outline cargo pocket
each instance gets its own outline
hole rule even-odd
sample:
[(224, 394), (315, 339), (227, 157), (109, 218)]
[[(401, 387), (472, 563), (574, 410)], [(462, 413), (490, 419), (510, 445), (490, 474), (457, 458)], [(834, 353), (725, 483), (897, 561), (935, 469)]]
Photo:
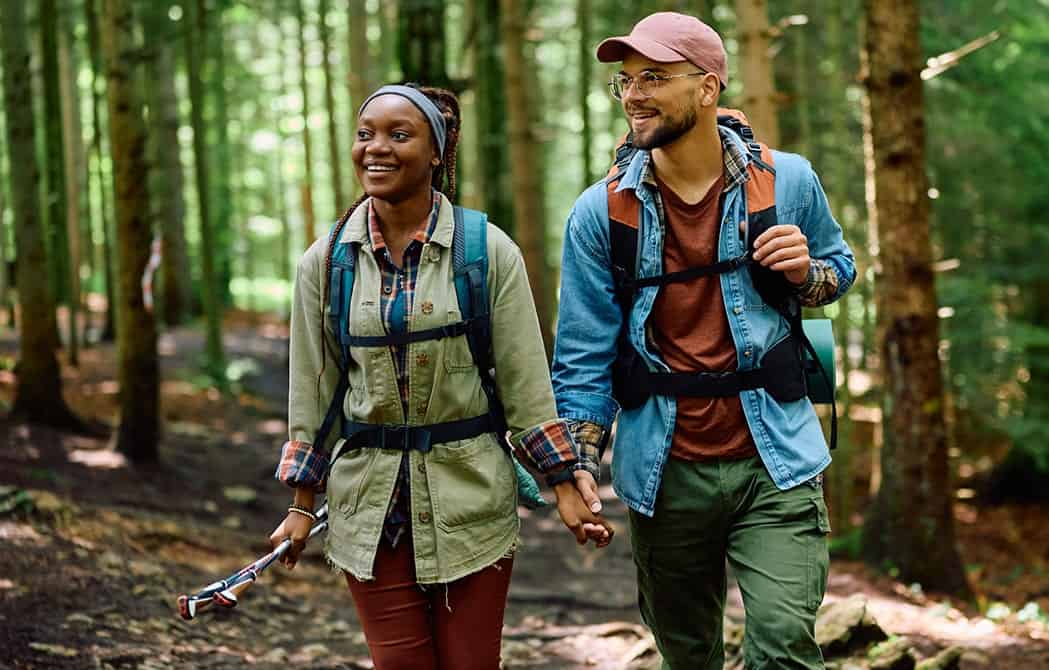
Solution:
[[(347, 518), (356, 513), (361, 493), (375, 459), (375, 450), (367, 449), (352, 449), (344, 452), (332, 466), (327, 487), (329, 508), (337, 511)], [(331, 453), (336, 454), (345, 440), (339, 439)]]
[(819, 496), (811, 500), (812, 506), (812, 519), (814, 527), (808, 534), (809, 553), (807, 563), (808, 567), (807, 582), (807, 600), (806, 605), (810, 611), (816, 612), (821, 604), (826, 590), (829, 565), (829, 553), (827, 537), (831, 530), (828, 511), (821, 490)]
[(516, 496), (512, 467), (507, 457), (491, 435), (486, 434), (473, 439), (439, 445), (433, 451), (428, 464), (428, 479), (438, 524), (445, 531), (454, 531), (514, 512)]
[[(473, 371), (475, 367), (466, 336), (461, 335), (441, 340), (444, 363), (446, 371), (450, 373)], [(453, 310), (448, 310), (447, 325), (457, 323), (460, 319), (460, 312)]]

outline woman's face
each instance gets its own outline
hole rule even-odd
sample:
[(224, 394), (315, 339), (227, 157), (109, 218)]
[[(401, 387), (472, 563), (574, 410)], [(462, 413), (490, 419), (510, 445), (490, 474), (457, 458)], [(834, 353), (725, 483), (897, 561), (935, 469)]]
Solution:
[(423, 114), (408, 100), (399, 95), (386, 94), (371, 100), (358, 118), (356, 137), (351, 153), (357, 177), (365, 192), (370, 196), (390, 202), (399, 202), (416, 194), (421, 190), (430, 188), (436, 153), (430, 127)]

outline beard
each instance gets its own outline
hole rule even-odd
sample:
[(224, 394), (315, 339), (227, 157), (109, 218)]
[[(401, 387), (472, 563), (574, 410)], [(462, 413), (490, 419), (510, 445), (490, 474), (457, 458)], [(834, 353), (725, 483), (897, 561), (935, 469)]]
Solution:
[(638, 148), (644, 150), (650, 150), (668, 145), (681, 137), (695, 126), (697, 122), (697, 115), (695, 109), (690, 106), (680, 118), (668, 118), (665, 122), (648, 132), (643, 134), (634, 133), (633, 144)]

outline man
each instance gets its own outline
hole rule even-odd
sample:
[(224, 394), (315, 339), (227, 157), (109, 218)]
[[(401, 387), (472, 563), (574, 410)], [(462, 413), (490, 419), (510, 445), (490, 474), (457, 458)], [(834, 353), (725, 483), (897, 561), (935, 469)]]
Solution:
[[(653, 631), (667, 669), (723, 668), (722, 620), (726, 593), (726, 557), (738, 579), (746, 608), (745, 663), (747, 668), (823, 668), (813, 622), (826, 586), (828, 526), (820, 476), (831, 460), (821, 427), (800, 379), (800, 321), (798, 305), (821, 306), (839, 298), (855, 279), (854, 259), (832, 215), (818, 178), (803, 157), (764, 149), (718, 121), (718, 99), (727, 81), (726, 54), (719, 34), (692, 16), (659, 12), (640, 21), (628, 36), (606, 39), (596, 50), (599, 61), (623, 63), (609, 85), (627, 114), (636, 152), (615, 176), (592, 186), (579, 197), (567, 221), (553, 378), (560, 416), (572, 421), (582, 457), (576, 483), (595, 513), (601, 510), (596, 490), (599, 457), (618, 413), (612, 468), (614, 490), (628, 506), (641, 613)], [(632, 355), (637, 359), (613, 394), (613, 370)], [(630, 284), (630, 280), (654, 277), (702, 266), (705, 271)], [(773, 284), (786, 291), (782, 305), (770, 303)], [(777, 222), (763, 231), (755, 229), (772, 214)], [(755, 212), (760, 197), (768, 198), (766, 211)]]

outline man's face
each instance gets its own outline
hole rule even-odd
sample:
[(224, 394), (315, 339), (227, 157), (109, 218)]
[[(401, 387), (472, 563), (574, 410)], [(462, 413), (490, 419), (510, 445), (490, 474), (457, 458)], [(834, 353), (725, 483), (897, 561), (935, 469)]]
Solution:
[(686, 61), (671, 63), (658, 63), (632, 51), (623, 61), (621, 73), (633, 78), (635, 82), (622, 92), (622, 103), (633, 133), (634, 145), (642, 149), (649, 150), (670, 144), (692, 129), (697, 121), (697, 106), (696, 89), (698, 78), (682, 77), (652, 82), (640, 93), (636, 82), (647, 73), (662, 77), (698, 72), (698, 68)]

